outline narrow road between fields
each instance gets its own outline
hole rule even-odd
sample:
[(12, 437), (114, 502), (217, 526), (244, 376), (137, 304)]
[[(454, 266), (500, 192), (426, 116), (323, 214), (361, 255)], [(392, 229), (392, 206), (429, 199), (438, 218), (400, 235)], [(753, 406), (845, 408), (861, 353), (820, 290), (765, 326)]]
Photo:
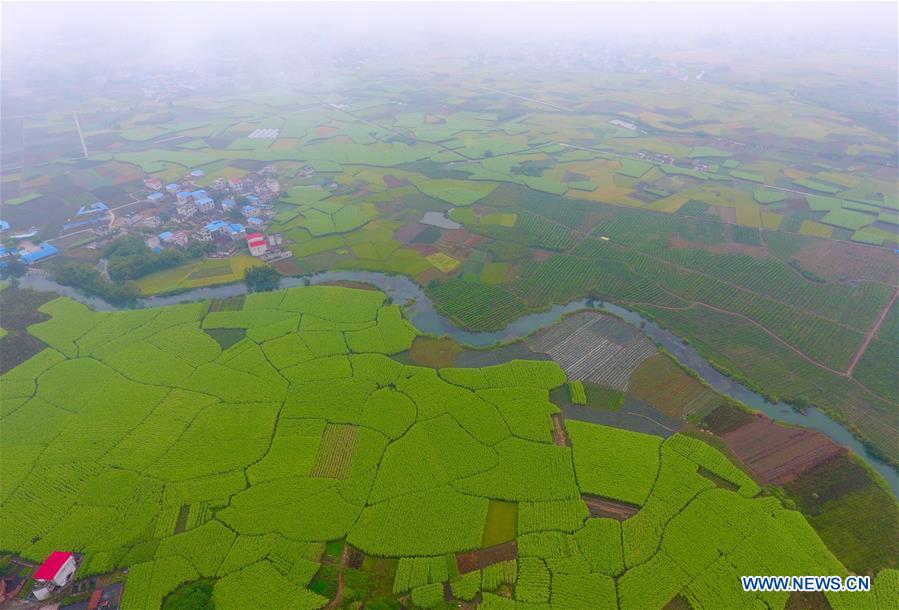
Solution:
[(348, 563), (350, 550), (349, 545), (345, 543), (338, 569), (338, 579), (337, 588), (334, 599), (329, 603), (327, 607), (329, 610), (337, 608), (341, 606), (344, 586), (344, 576), (343, 572)]
[(77, 129), (83, 150), (84, 156), (87, 159), (89, 156), (88, 150), (86, 144), (77, 114), (74, 110), (72, 113)]
[(523, 96), (503, 91), (480, 85), (472, 83), (467, 83), (463, 81), (462, 85), (474, 88), (481, 89), (491, 92), (516, 98), (552, 108), (558, 110), (566, 112), (573, 112), (573, 109), (568, 108), (538, 99)]
[(863, 343), (853, 358), (844, 375), (851, 377), (857, 364), (864, 354), (870, 343), (876, 335), (891, 309), (899, 296), (899, 290), (896, 290), (891, 299), (882, 311), (880, 316), (871, 331), (867, 334)]

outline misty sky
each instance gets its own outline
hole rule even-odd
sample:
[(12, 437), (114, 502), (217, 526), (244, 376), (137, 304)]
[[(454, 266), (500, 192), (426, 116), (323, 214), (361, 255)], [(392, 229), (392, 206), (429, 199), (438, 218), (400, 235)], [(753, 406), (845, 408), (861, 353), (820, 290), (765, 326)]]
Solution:
[(451, 40), (473, 40), (488, 46), (535, 43), (651, 43), (668, 46), (701, 42), (722, 44), (803, 42), (821, 45), (885, 45), (886, 52), (896, 47), (897, 4), (893, 3), (749, 3), (731, 4), (674, 2), (654, 3), (408, 3), (267, 3), (245, 2), (75, 3), (2, 2), (2, 48), (4, 55), (32, 57), (59, 48), (83, 48), (86, 55), (94, 51), (153, 57), (161, 63), (190, 61), (222, 49), (258, 48), (310, 44), (329, 51), (359, 44), (439, 44)]

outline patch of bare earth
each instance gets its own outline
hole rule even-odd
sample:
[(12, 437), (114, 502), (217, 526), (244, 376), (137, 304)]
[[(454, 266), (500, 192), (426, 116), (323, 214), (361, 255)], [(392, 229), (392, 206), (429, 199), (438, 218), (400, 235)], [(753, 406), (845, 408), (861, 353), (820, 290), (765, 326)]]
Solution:
[(763, 416), (757, 416), (749, 423), (721, 435), (722, 440), (747, 467), (760, 479), (767, 483), (782, 484), (792, 480), (816, 465), (846, 450), (821, 433), (805, 429), (783, 426)]
[(457, 568), (459, 573), (463, 574), (482, 569), (494, 564), (515, 559), (518, 555), (517, 541), (513, 540), (505, 543), (480, 550), (457, 554), (456, 559)]
[(885, 248), (834, 240), (809, 240), (795, 258), (803, 268), (823, 277), (838, 279), (865, 279), (895, 285), (899, 280), (899, 268), (896, 264), (895, 257)]
[(633, 516), (640, 510), (639, 506), (602, 497), (584, 494), (582, 498), (588, 509), (591, 517), (599, 517), (615, 519), (619, 521), (623, 521)]
[(749, 255), (759, 259), (767, 259), (772, 257), (764, 247), (732, 242), (709, 245), (688, 241), (677, 235), (673, 235), (668, 239), (668, 244), (671, 248), (684, 249), (704, 249), (719, 254), (732, 254), (736, 253)]

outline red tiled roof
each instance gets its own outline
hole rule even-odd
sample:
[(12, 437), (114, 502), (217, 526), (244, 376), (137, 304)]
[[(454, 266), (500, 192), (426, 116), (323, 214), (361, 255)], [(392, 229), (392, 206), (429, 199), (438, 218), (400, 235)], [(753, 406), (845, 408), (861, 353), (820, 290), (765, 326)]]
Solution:
[(69, 552), (53, 551), (33, 575), (34, 580), (51, 580), (56, 576), (60, 569), (73, 554)]

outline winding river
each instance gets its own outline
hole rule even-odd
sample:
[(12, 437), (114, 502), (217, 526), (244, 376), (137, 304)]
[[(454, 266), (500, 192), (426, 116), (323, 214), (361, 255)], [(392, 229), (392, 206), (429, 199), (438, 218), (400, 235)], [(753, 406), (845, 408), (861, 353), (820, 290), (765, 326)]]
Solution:
[[(479, 332), (465, 330), (437, 312), (433, 304), (420, 286), (407, 277), (360, 271), (329, 271), (309, 276), (284, 278), (281, 282), (282, 288), (336, 281), (352, 281), (368, 283), (384, 291), (398, 303), (404, 304), (407, 317), (423, 332), (436, 335), (447, 335), (468, 346), (484, 347), (521, 338), (554, 323), (569, 313), (583, 309), (601, 310), (613, 314), (638, 327), (657, 343), (663, 346), (683, 364), (697, 372), (705, 382), (718, 391), (764, 413), (773, 420), (816, 430), (828, 436), (836, 442), (853, 450), (884, 478), (895, 495), (899, 496), (899, 471), (868, 453), (865, 448), (845, 427), (817, 409), (811, 408), (801, 415), (784, 402), (771, 403), (759, 394), (743, 386), (714, 369), (693, 347), (684, 343), (680, 338), (634, 312), (612, 304), (580, 300), (563, 305), (554, 305), (547, 311), (524, 315), (499, 331)], [(143, 298), (137, 301), (136, 307), (158, 307), (199, 300), (229, 297), (247, 293), (245, 283), (235, 283), (214, 287), (198, 288), (172, 295)], [(41, 291), (51, 291), (68, 296), (102, 312), (121, 309), (103, 300), (37, 275), (30, 274), (20, 279), (21, 286)]]

